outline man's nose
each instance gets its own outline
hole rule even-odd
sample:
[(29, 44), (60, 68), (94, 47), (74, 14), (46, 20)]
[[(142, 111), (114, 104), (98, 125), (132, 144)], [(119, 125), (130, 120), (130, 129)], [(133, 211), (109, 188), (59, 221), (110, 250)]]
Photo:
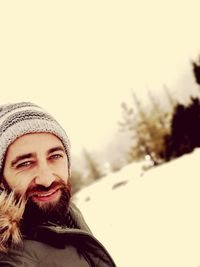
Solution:
[(38, 166), (38, 168), (37, 173), (35, 179), (35, 184), (40, 185), (44, 185), (42, 186), (48, 187), (53, 183), (55, 179), (55, 175), (53, 173), (51, 169), (48, 165), (49, 164), (43, 163)]

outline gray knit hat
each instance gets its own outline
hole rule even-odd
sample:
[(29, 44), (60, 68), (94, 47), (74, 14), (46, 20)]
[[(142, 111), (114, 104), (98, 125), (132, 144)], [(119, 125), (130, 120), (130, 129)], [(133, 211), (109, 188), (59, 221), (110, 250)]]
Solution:
[(21, 103), (8, 104), (0, 106), (0, 173), (2, 173), (3, 164), (6, 152), (10, 144), (14, 142), (17, 138), (25, 134), (31, 133), (35, 133), (44, 132), (51, 133), (57, 136), (62, 142), (66, 152), (68, 159), (70, 169), (70, 142), (67, 135), (65, 131), (57, 121), (49, 114), (39, 106), (29, 102), (19, 102)]

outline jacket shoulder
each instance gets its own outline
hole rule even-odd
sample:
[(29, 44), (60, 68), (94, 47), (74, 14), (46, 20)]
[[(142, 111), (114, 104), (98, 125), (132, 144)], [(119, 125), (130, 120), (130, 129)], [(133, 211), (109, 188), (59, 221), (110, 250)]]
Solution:
[(89, 267), (88, 263), (84, 257), (78, 253), (78, 251), (72, 246), (68, 246), (62, 249), (50, 246), (46, 243), (44, 243), (34, 240), (25, 240), (22, 248), (17, 248), (9, 249), (7, 253), (3, 254), (0, 254), (0, 267), (39, 267), (37, 266), (45, 267), (52, 267), (56, 266), (63, 267), (69, 266), (84, 267)]

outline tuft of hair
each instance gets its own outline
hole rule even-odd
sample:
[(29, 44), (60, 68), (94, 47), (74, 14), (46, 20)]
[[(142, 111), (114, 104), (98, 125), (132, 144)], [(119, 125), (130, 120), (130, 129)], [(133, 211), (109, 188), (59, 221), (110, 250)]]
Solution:
[(21, 233), (20, 230), (20, 221), (24, 212), (25, 206), (26, 203), (24, 198), (22, 196), (21, 198), (17, 200), (14, 192), (8, 193), (6, 191), (2, 191), (0, 194), (0, 251), (2, 252), (6, 252), (9, 246), (15, 245), (19, 245), (21, 243), (22, 239)]

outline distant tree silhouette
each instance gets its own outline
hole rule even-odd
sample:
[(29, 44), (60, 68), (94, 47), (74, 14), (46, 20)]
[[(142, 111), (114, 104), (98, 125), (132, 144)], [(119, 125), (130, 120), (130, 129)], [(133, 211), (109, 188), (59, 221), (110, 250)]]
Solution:
[(181, 104), (178, 104), (175, 108), (171, 123), (171, 133), (165, 137), (166, 147), (166, 159), (169, 160), (172, 158), (178, 157), (186, 153), (190, 152), (195, 148), (200, 146), (200, 126), (199, 128), (200, 122), (200, 102), (198, 98), (191, 98), (191, 102), (188, 107)]
[(195, 75), (195, 79), (198, 85), (199, 84), (200, 86), (200, 56), (199, 59), (197, 63), (196, 62), (192, 62), (194, 77)]
[(141, 102), (134, 92), (132, 93), (133, 101), (133, 107), (128, 107), (127, 103), (122, 103), (122, 109), (123, 121), (119, 123), (121, 129), (129, 132), (132, 140), (132, 143), (128, 152), (127, 158), (129, 162), (141, 160), (145, 159), (147, 155), (155, 166), (165, 161), (165, 137), (169, 132), (169, 126), (168, 119), (165, 113), (161, 108), (151, 93), (149, 91), (149, 98), (152, 108), (144, 108)]
[(88, 172), (89, 177), (88, 178), (92, 180), (96, 180), (102, 177), (103, 175), (100, 169), (99, 164), (95, 161), (94, 156), (93, 156), (85, 149), (83, 149), (83, 153), (85, 161), (87, 166)]

